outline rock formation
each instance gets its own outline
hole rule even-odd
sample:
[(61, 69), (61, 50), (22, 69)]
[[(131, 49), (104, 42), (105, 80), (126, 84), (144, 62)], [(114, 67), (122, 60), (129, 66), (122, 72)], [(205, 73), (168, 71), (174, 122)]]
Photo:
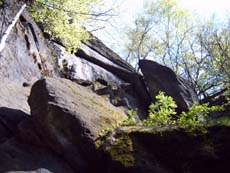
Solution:
[[(7, 39), (7, 43), (0, 56), (0, 71), (1, 75), (0, 78), (0, 82), (15, 81), (22, 84), (25, 82), (32, 84), (43, 76), (57, 76), (55, 59), (52, 54), (52, 50), (48, 46), (48, 42), (43, 36), (43, 34), (39, 28), (33, 20), (27, 10), (24, 10), (19, 20), (16, 24), (12, 31)], [(0, 21), (3, 25), (2, 29), (5, 30), (10, 22), (11, 22), (12, 18), (17, 11), (21, 4), (16, 1), (8, 1), (8, 10), (6, 10), (5, 18), (0, 19), (5, 21)]]
[[(140, 65), (143, 75), (137, 72), (126, 62), (95, 37), (88, 41), (83, 43), (77, 52), (70, 54), (65, 53), (65, 49), (60, 43), (46, 39), (41, 31), (30, 15), (25, 9), (18, 21), (7, 39), (7, 43), (3, 51), (0, 55), (0, 161), (0, 173), (89, 173), (93, 172), (108, 173), (160, 173), (201, 172), (222, 173), (229, 172), (228, 163), (230, 159), (229, 140), (229, 125), (208, 126), (204, 134), (202, 129), (184, 129), (176, 127), (171, 128), (165, 127), (143, 127), (138, 126), (120, 127), (121, 122), (128, 117), (127, 110), (137, 110), (136, 120), (146, 118), (149, 104), (153, 101), (156, 94), (161, 90), (174, 97), (181, 111), (189, 108), (196, 99), (194, 91), (185, 80), (177, 76), (168, 68), (151, 61), (141, 61)], [(6, 3), (9, 7), (5, 12), (5, 18), (0, 18), (0, 25), (5, 29), (23, 1), (10, 0)]]
[(199, 128), (191, 130), (192, 129), (168, 128), (158, 128), (160, 129), (141, 127), (125, 127), (119, 129), (107, 138), (112, 138), (117, 139), (113, 142), (106, 142), (103, 144), (105, 149), (109, 156), (108, 158), (109, 172), (114, 173), (120, 173), (124, 172), (135, 173), (151, 173), (155, 172), (160, 173), (168, 173), (172, 172), (179, 173), (185, 172), (198, 173), (208, 172), (215, 173), (221, 172), (228, 173), (228, 161), (230, 158), (230, 151), (228, 148), (230, 141), (228, 133), (230, 129), (229, 126), (214, 126), (212, 127), (208, 127), (206, 132), (204, 132)]
[(162, 91), (173, 98), (177, 104), (179, 111), (178, 109), (179, 112), (184, 111), (188, 111), (195, 101), (198, 101), (197, 95), (196, 95), (195, 91), (189, 83), (189, 82), (182, 78), (182, 77), (178, 76), (169, 68), (165, 66), (159, 64), (153, 61), (147, 60), (141, 60), (139, 63), (146, 84), (153, 100), (159, 93), (159, 91)]

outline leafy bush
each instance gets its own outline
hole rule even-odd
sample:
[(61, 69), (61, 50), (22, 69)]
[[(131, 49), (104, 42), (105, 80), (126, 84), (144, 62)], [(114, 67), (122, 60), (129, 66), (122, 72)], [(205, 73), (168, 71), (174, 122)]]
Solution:
[(149, 126), (153, 126), (168, 125), (172, 125), (176, 123), (176, 122), (173, 117), (173, 115), (176, 115), (176, 113), (175, 109), (177, 106), (175, 102), (172, 97), (168, 96), (166, 96), (164, 92), (159, 92), (159, 93), (156, 97), (156, 102), (151, 104), (149, 107), (149, 115), (148, 119), (143, 121), (143, 124)]
[(156, 102), (151, 104), (149, 107), (149, 117), (145, 120), (143, 122), (144, 125), (151, 126), (160, 126), (169, 125), (190, 126), (194, 126), (199, 125), (205, 122), (205, 118), (210, 112), (223, 110), (223, 106), (212, 106), (210, 108), (208, 104), (203, 104), (199, 105), (198, 103), (195, 103), (188, 112), (182, 112), (182, 114), (180, 114), (178, 119), (175, 118), (176, 113), (175, 109), (177, 106), (175, 102), (172, 97), (168, 96), (166, 96), (164, 92), (159, 92), (159, 93), (156, 97)]
[(198, 103), (195, 103), (187, 113), (183, 112), (182, 113), (177, 121), (177, 124), (181, 126), (187, 126), (185, 125), (193, 126), (201, 124), (204, 122), (205, 118), (210, 112), (215, 111), (219, 111), (223, 109), (223, 107), (221, 106), (213, 106), (209, 107), (208, 103), (199, 105)]

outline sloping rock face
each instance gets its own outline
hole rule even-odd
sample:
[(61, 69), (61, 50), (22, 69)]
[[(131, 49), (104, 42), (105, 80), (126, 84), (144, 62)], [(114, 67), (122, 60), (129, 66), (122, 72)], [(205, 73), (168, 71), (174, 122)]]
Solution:
[(8, 83), (1, 83), (0, 86), (0, 144), (4, 142), (10, 138), (14, 136), (17, 131), (17, 127), (19, 123), (29, 116), (30, 110), (27, 100), (30, 93), (30, 87), (24, 87), (20, 84), (16, 83), (18, 82), (9, 81)]
[[(19, 137), (21, 132), (19, 127), (25, 122), (30, 121), (30, 109), (27, 100), (30, 93), (31, 86), (35, 81), (43, 76), (52, 75), (54, 76), (58, 74), (55, 73), (54, 62), (51, 52), (47, 46), (47, 43), (42, 33), (30, 16), (28, 12), (24, 10), (23, 14), (17, 22), (7, 39), (7, 42), (4, 49), (0, 54), (0, 133), (0, 172), (39, 172), (43, 173), (52, 172), (58, 173), (69, 172), (73, 172), (69, 165), (68, 166), (62, 158), (47, 148), (37, 147), (38, 144), (34, 145), (28, 144), (23, 141)], [(0, 19), (1, 27), (1, 31), (5, 31), (21, 6), (23, 1), (7, 0), (5, 9), (0, 8), (1, 14)], [(33, 131), (29, 131), (29, 133), (23, 132), (25, 139), (32, 134), (36, 136)]]
[[(43, 34), (36, 24), (32, 19), (26, 9), (22, 15), (19, 20), (14, 27), (7, 39), (7, 43), (3, 51), (0, 55), (0, 75), (0, 82), (16, 81), (20, 83), (26, 82), (31, 84), (43, 76), (57, 75), (55, 68), (55, 61), (53, 57), (52, 52), (49, 50), (47, 42), (43, 36)], [(7, 1), (7, 6), (5, 10), (1, 9), (1, 14), (4, 14), (0, 18), (1, 28), (2, 26), (2, 31), (5, 31), (22, 5), (22, 1), (9, 0), (11, 1)]]
[(11, 108), (12, 109), (16, 109), (24, 112), (28, 114), (30, 113), (30, 108), (27, 102), (27, 100), (30, 94), (30, 88), (32, 87), (23, 87), (21, 83), (16, 82), (12, 81), (8, 81), (7, 83), (1, 83), (0, 86), (0, 108), (3, 107)]
[(77, 172), (85, 172), (102, 169), (102, 165), (96, 161), (100, 160), (101, 154), (96, 151), (95, 141), (103, 131), (103, 129), (110, 128), (126, 118), (126, 116), (121, 108), (116, 108), (103, 98), (95, 94), (91, 91), (66, 79), (59, 79), (49, 78), (47, 79), (38, 81), (33, 87), (29, 99), (29, 103), (31, 107), (32, 120), (37, 132), (39, 133), (45, 145), (63, 156), (74, 169)]
[(165, 66), (159, 64), (153, 61), (147, 60), (140, 60), (139, 64), (144, 77), (145, 82), (148, 88), (152, 98), (154, 100), (159, 91), (163, 91), (164, 92), (168, 95), (173, 97), (178, 106), (178, 112), (184, 111), (188, 111), (195, 101), (198, 101), (197, 95), (196, 95), (195, 91), (189, 83), (189, 82), (182, 78), (182, 77), (178, 76), (169, 68)]
[[(169, 86), (151, 83), (157, 81), (154, 74), (150, 79), (152, 74), (151, 67), (146, 66), (147, 70), (142, 69), (146, 81), (128, 64), (96, 38), (84, 43), (77, 53), (69, 55), (62, 51), (63, 47), (46, 41), (42, 33), (27, 11), (25, 10), (7, 40), (7, 44), (0, 56), (0, 160), (0, 172), (16, 173), (90, 173), (94, 172), (107, 173), (152, 173), (209, 172), (222, 173), (229, 172), (228, 163), (230, 159), (229, 144), (229, 126), (215, 126), (207, 128), (207, 133), (200, 133), (198, 128), (192, 133), (180, 128), (166, 129), (161, 129), (142, 127), (129, 127), (115, 128), (126, 118), (125, 109), (138, 109), (139, 115), (144, 117), (148, 106), (161, 86), (167, 94), (178, 92), (179, 96), (174, 96), (182, 109), (188, 108), (194, 99), (189, 87), (183, 79), (178, 77), (168, 69), (162, 67), (158, 72), (166, 71), (164, 75), (157, 77), (164, 82), (168, 80), (172, 82)], [(1, 15), (0, 22), (4, 31), (24, 1), (7, 0), (9, 8), (5, 11), (5, 20)], [(49, 77), (59, 77), (58, 68), (53, 57), (59, 57), (58, 61), (62, 64), (63, 60), (67, 60), (67, 70), (63, 76), (71, 80)], [(170, 85), (175, 85), (172, 91)], [(148, 92), (148, 88), (151, 93), (152, 99)], [(152, 84), (155, 88), (151, 90)], [(29, 96), (29, 106), (27, 101)]]
[(61, 69), (65, 68), (62, 62), (66, 60), (68, 64), (66, 64), (68, 68), (69, 68), (67, 72), (66, 77), (74, 81), (74, 80), (81, 81), (87, 81), (91, 83), (95, 82), (97, 79), (101, 79), (105, 81), (107, 81), (107, 83), (114, 83), (117, 85), (121, 85), (119, 84), (124, 83), (124, 81), (120, 79), (115, 75), (99, 66), (88, 61), (83, 58), (76, 56), (77, 55), (67, 53), (64, 47), (56, 43), (53, 43), (53, 47), (57, 53), (58, 59), (58, 63)]
[[(147, 111), (151, 100), (141, 75), (135, 72), (133, 68), (108, 48), (96, 38), (95, 38), (87, 43), (83, 43), (79, 49), (76, 54), (70, 54), (66, 53), (64, 47), (56, 43), (52, 43), (53, 50), (58, 58), (59, 65), (62, 70), (63, 68), (63, 77), (64, 77), (83, 85), (91, 85), (93, 90), (97, 93), (101, 93), (100, 95), (108, 95), (111, 103), (117, 106), (122, 106), (127, 108), (125, 109), (130, 109), (137, 110), (137, 114), (139, 118), (143, 118), (147, 116)], [(100, 91), (98, 92), (98, 83), (100, 86)]]
[[(114, 61), (109, 60), (113, 57), (108, 58), (103, 56), (84, 44), (82, 44), (82, 45), (76, 54), (76, 55), (85, 59), (103, 68), (112, 73), (124, 81), (128, 83), (131, 83), (133, 87), (135, 93), (134, 96), (139, 98), (139, 99), (144, 106), (148, 107), (149, 104), (151, 100), (150, 99), (149, 94), (144, 83), (142, 76), (134, 71), (134, 69), (129, 67), (125, 67), (128, 65), (124, 64), (123, 66), (119, 65), (123, 61), (120, 61), (119, 62), (119, 64), (114, 63), (118, 61), (117, 59), (112, 60)], [(95, 45), (95, 47), (97, 46), (99, 45)]]
[[(200, 127), (194, 129), (168, 128), (158, 128), (160, 129), (141, 127), (124, 127), (119, 129), (108, 137), (102, 148), (108, 153), (108, 165), (110, 173), (151, 173), (155, 172), (160, 173), (182, 173), (186, 172), (195, 173), (205, 173), (203, 172), (216, 173), (221, 172), (225, 173), (229, 172), (229, 167), (230, 151), (229, 147), (230, 143), (230, 138), (228, 134), (230, 131), (230, 126), (214, 126), (210, 127), (206, 127), (205, 133)], [(111, 138), (114, 139), (111, 143)]]
[(90, 34), (91, 39), (83, 43), (93, 50), (97, 52), (101, 55), (105, 57), (111, 61), (115, 64), (128, 70), (132, 72), (135, 72), (135, 69), (128, 63), (119, 56), (114, 52), (110, 49), (102, 42), (97, 38), (91, 34), (91, 36)]

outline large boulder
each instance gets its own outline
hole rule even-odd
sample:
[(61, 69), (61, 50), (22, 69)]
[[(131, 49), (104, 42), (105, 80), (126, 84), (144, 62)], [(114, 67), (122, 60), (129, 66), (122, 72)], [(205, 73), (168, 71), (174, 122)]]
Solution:
[(197, 95), (194, 89), (188, 81), (177, 75), (173, 72), (173, 70), (165, 66), (159, 64), (153, 61), (147, 60), (140, 60), (139, 64), (144, 77), (145, 82), (148, 88), (150, 93), (153, 100), (155, 100), (156, 95), (158, 95), (159, 91), (163, 91), (164, 92), (168, 95), (173, 97), (173, 98), (177, 104), (178, 108), (178, 112), (184, 111), (188, 111), (195, 101), (198, 101)]
[(100, 135), (104, 131), (109, 128), (109, 129), (116, 125), (119, 121), (123, 121), (126, 117), (123, 109), (115, 107), (104, 98), (95, 94), (91, 90), (70, 81), (71, 80), (63, 79), (48, 78), (46, 79), (40, 80), (32, 87), (31, 94), (29, 98), (29, 102), (31, 109), (32, 118), (35, 129), (41, 137), (45, 145), (54, 151), (62, 155), (65, 160), (74, 168), (76, 172), (86, 172), (94, 169), (99, 170), (103, 165), (97, 162), (99, 161), (101, 156), (96, 150), (96, 145), (95, 141)]

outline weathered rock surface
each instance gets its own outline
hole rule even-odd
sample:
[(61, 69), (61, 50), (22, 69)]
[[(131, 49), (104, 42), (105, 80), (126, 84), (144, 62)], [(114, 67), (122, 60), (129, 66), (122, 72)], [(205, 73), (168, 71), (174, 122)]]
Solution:
[(76, 55), (87, 60), (88, 61), (97, 65), (101, 67), (115, 75), (126, 83), (128, 83), (132, 84), (133, 92), (133, 97), (137, 99), (139, 101), (139, 105), (138, 108), (144, 110), (147, 114), (147, 110), (151, 100), (150, 96), (146, 88), (145, 84), (141, 75), (135, 72), (131, 69), (125, 65), (120, 65), (122, 61), (119, 61), (119, 63), (113, 63), (118, 61), (117, 60), (117, 59), (112, 60), (111, 61), (112, 57), (108, 58), (103, 56), (99, 53), (95, 51), (93, 51), (97, 48), (92, 49), (83, 43), (82, 45), (77, 52)]
[(112, 62), (117, 65), (126, 69), (130, 71), (135, 72), (135, 69), (128, 63), (124, 60), (118, 55), (110, 49), (102, 42), (96, 37), (91, 34), (91, 39), (83, 43), (84, 44), (93, 50), (97, 52), (101, 55), (105, 57)]
[(2, 143), (14, 136), (17, 131), (17, 128), (18, 124), (24, 120), (29, 117), (30, 109), (30, 108), (27, 102), (30, 92), (30, 87), (23, 87), (22, 84), (16, 82), (8, 81), (8, 83), (1, 83), (0, 86), (0, 143)]
[[(58, 75), (55, 71), (55, 64), (54, 59), (46, 41), (41, 31), (31, 17), (27, 10), (25, 10), (19, 20), (14, 27), (7, 39), (7, 43), (3, 51), (0, 55), (0, 75), (0, 82), (7, 82), (7, 80), (16, 81), (20, 83), (27, 82), (32, 84), (38, 79), (45, 75)], [(0, 18), (1, 26), (4, 32), (8, 26), (19, 9), (22, 3), (22, 1), (11, 0), (6, 2), (8, 6), (4, 16)]]
[(92, 83), (96, 81), (97, 79), (101, 79), (106, 81), (109, 83), (114, 83), (117, 85), (119, 85), (124, 82), (115, 75), (99, 66), (88, 61), (80, 57), (75, 56), (77, 55), (67, 53), (64, 47), (56, 43), (53, 43), (53, 47), (55, 50), (56, 54), (58, 58), (58, 63), (61, 69), (63, 69), (63, 61), (66, 60), (68, 64), (67, 65), (68, 69), (70, 69), (66, 72), (70, 74), (66, 74), (69, 79), (73, 80), (84, 81), (88, 81)]
[[(0, 172), (17, 173), (89, 173), (93, 172), (108, 173), (167, 173), (198, 172), (225, 173), (229, 172), (228, 163), (230, 159), (229, 140), (230, 127), (225, 125), (207, 127), (207, 133), (202, 133), (197, 129), (191, 132), (186, 129), (174, 128), (170, 129), (166, 128), (157, 129), (144, 127), (123, 127), (112, 131), (112, 127), (127, 117), (124, 110), (138, 108), (139, 115), (145, 117), (149, 103), (153, 100), (160, 90), (164, 91), (175, 99), (181, 110), (187, 110), (197, 98), (193, 90), (185, 80), (175, 75), (170, 69), (149, 61), (141, 61), (144, 78), (128, 64), (96, 38), (92, 36), (93, 39), (83, 43), (78, 52), (70, 55), (62, 52), (63, 46), (60, 50), (55, 50), (52, 43), (46, 41), (42, 33), (27, 11), (25, 10), (7, 40), (7, 44), (0, 56), (0, 166)], [(36, 81), (42, 77), (58, 76), (56, 63), (53, 57), (59, 57), (59, 61), (66, 59), (71, 70), (66, 77), (74, 81), (58, 78), (49, 78)], [(0, 21), (3, 31), (7, 27), (23, 1), (7, 0), (9, 7), (6, 11), (5, 22), (1, 16)], [(88, 87), (81, 86), (73, 82), (80, 83)], [(29, 102), (29, 108), (27, 100), (30, 93)]]
[(65, 163), (61, 157), (48, 148), (44, 148), (43, 142), (40, 138), (36, 133), (34, 126), (31, 120), (31, 116), (29, 116), (30, 110), (29, 106), (27, 102), (30, 91), (30, 87), (23, 87), (22, 84), (14, 82), (9, 82), (1, 84), (0, 91), (0, 153), (0, 172), (4, 173), (7, 172), (39, 172), (46, 173), (50, 172), (54, 173), (73, 172), (69, 165)]
[[(64, 77), (83, 85), (88, 85), (92, 84), (94, 88), (94, 86), (98, 80), (103, 81), (107, 83), (106, 87), (118, 88), (115, 90), (108, 89), (111, 90), (106, 93), (110, 98), (110, 102), (116, 106), (122, 106), (128, 109), (132, 109), (137, 110), (138, 117), (142, 118), (146, 117), (148, 105), (150, 104), (150, 96), (145, 86), (142, 76), (134, 71), (135, 70), (126, 63), (116, 54), (110, 50), (107, 54), (104, 51), (109, 49), (96, 38), (94, 38), (93, 41), (89, 41), (91, 46), (88, 46), (89, 43), (85, 44), (82, 44), (80, 49), (74, 54), (70, 54), (66, 53), (64, 47), (56, 43), (52, 44), (55, 53), (58, 58), (60, 68), (64, 70)], [(116, 104), (118, 100), (111, 99), (114, 97), (119, 98), (119, 104)], [(115, 95), (119, 92), (122, 90), (122, 95)], [(66, 68), (63, 68), (63, 61), (65, 62)], [(124, 85), (129, 85), (130, 87), (123, 88)], [(91, 44), (95, 42), (95, 46)], [(111, 56), (114, 55), (114, 57)]]
[[(95, 162), (100, 159), (100, 155), (96, 150), (94, 141), (98, 138), (103, 129), (110, 128), (127, 117), (121, 108), (116, 108), (105, 99), (93, 93), (92, 91), (65, 79), (60, 79), (48, 78), (39, 81), (32, 87), (31, 94), (29, 98), (29, 102), (31, 109), (32, 119), (36, 127), (35, 127), (37, 131), (43, 139), (44, 143), (53, 150), (63, 156), (65, 160), (67, 160), (76, 171), (80, 171), (86, 172), (102, 165)], [(91, 165), (87, 164), (91, 162)]]
[[(155, 172), (160, 173), (181, 173), (185, 172), (198, 173), (205, 173), (203, 172), (216, 173), (221, 172), (225, 173), (229, 172), (229, 167), (230, 151), (229, 147), (230, 143), (230, 139), (229, 135), (230, 130), (230, 126), (213, 126), (211, 127), (207, 127), (207, 133), (204, 133), (200, 127), (196, 129), (185, 129), (175, 128), (171, 129), (167, 128), (158, 129), (142, 127), (125, 127), (121, 128), (111, 135), (107, 139), (103, 146), (104, 150), (108, 153), (108, 168), (110, 173), (151, 173)], [(113, 140), (111, 143), (111, 137)]]
[(182, 78), (182, 77), (178, 76), (169, 68), (165, 66), (159, 64), (153, 61), (147, 60), (140, 60), (139, 64), (144, 77), (145, 82), (148, 88), (152, 98), (154, 100), (156, 95), (158, 95), (159, 91), (163, 91), (164, 92), (168, 95), (173, 97), (178, 106), (178, 110), (179, 112), (184, 111), (188, 111), (195, 101), (198, 101), (195, 91), (189, 83), (189, 82)]
[(27, 100), (29, 96), (31, 87), (23, 87), (23, 83), (17, 82), (9, 81), (6, 83), (1, 83), (0, 86), (0, 108), (5, 107), (9, 108), (14, 109), (20, 110), (28, 114), (30, 113), (30, 108), (27, 102)]

